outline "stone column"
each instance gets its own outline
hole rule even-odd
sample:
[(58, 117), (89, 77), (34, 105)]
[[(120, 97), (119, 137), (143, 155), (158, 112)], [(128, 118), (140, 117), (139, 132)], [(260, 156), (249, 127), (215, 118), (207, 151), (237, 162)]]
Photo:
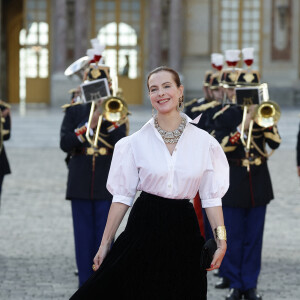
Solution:
[(66, 67), (66, 54), (67, 48), (66, 50), (67, 30), (67, 11), (66, 0), (55, 0), (54, 11), (54, 32), (53, 37), (54, 41), (53, 52), (53, 72), (63, 72)]
[(150, 24), (149, 31), (149, 69), (151, 70), (155, 68), (156, 67), (160, 66), (161, 62), (161, 45), (162, 23), (161, 0), (151, 0), (150, 3), (150, 11), (149, 26)]
[(182, 47), (183, 39), (182, 35), (183, 29), (182, 31), (183, 24), (182, 20), (183, 10), (182, 0), (171, 0), (170, 3), (169, 27), (169, 66), (179, 72), (181, 72), (182, 68), (181, 62), (182, 54)]
[(90, 6), (89, 0), (82, 0), (78, 1), (79, 0), (75, 1), (75, 21), (74, 19), (75, 25), (75, 47), (74, 51), (75, 55), (75, 60), (79, 59), (81, 57), (86, 55), (86, 50), (91, 46), (88, 42), (89, 32), (88, 33), (89, 26), (88, 28), (89, 18), (88, 9)]
[[(68, 25), (67, 4), (67, 0), (55, 0), (51, 2), (51, 7), (53, 11), (52, 18), (52, 25), (53, 42), (51, 47), (52, 51), (52, 62), (51, 85), (51, 105), (56, 107), (60, 107), (61, 105), (70, 102), (70, 94), (67, 92), (72, 88), (76, 87), (81, 83), (75, 78), (69, 78), (64, 75), (64, 70), (68, 67), (67, 60), (67, 31)], [(81, 0), (77, 0), (75, 4), (80, 4), (85, 1)], [(85, 26), (85, 22), (80, 22), (81, 26)]]

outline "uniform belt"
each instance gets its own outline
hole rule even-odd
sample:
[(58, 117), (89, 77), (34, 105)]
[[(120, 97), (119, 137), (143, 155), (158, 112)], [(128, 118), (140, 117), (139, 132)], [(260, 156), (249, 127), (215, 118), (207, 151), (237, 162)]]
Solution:
[(232, 159), (230, 158), (228, 159), (229, 165), (234, 166), (247, 167), (251, 165), (259, 166), (265, 162), (266, 162), (266, 158), (261, 156), (257, 156), (255, 157), (251, 157), (247, 159), (246, 158), (242, 159)]
[(73, 151), (73, 154), (76, 155), (102, 155), (100, 156), (107, 155), (111, 155), (113, 154), (113, 150), (107, 147), (100, 147), (99, 149), (91, 147), (85, 147), (83, 148), (77, 149)]

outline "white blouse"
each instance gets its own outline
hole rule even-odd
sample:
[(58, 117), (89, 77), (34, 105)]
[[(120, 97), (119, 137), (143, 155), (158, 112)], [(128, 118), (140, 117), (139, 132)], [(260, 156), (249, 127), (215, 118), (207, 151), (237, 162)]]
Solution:
[(143, 191), (166, 198), (177, 199), (193, 199), (199, 190), (203, 208), (217, 206), (221, 206), (221, 199), (226, 192), (229, 186), (229, 166), (225, 155), (219, 143), (210, 135), (206, 132), (189, 123), (192, 120), (184, 114), (181, 115), (188, 121), (184, 130), (174, 150), (172, 156), (170, 153), (161, 136), (155, 128), (153, 118), (148, 121), (140, 130), (129, 136), (122, 138), (115, 146), (113, 157), (107, 182), (107, 188), (113, 196), (113, 202), (119, 202), (127, 205), (132, 206), (135, 195), (137, 191)]

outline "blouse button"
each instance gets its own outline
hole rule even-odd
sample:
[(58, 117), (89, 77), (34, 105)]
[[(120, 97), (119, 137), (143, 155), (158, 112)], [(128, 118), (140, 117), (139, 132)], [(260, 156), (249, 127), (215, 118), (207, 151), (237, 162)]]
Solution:
[(171, 184), (168, 184), (168, 188), (171, 188)]

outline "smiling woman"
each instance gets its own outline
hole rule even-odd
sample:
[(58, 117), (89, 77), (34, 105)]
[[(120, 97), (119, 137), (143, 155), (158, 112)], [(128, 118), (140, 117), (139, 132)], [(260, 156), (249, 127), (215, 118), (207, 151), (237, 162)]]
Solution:
[[(106, 187), (113, 196), (113, 202), (111, 206), (105, 230), (99, 249), (94, 259), (94, 274), (70, 299), (122, 298), (129, 299), (206, 299), (207, 284), (206, 277), (206, 270), (200, 267), (202, 249), (204, 240), (200, 232), (194, 209), (190, 201), (199, 191), (203, 209), (205, 207), (218, 246), (208, 271), (219, 268), (226, 251), (226, 238), (221, 203), (221, 199), (228, 189), (229, 181), (228, 163), (222, 149), (217, 141), (204, 131), (191, 124), (191, 120), (180, 110), (184, 90), (176, 71), (166, 67), (159, 67), (149, 74), (147, 82), (150, 100), (158, 114), (148, 121), (139, 131), (121, 140), (116, 145)], [(116, 232), (128, 208), (132, 205), (126, 228), (111, 247)], [(142, 192), (133, 205), (137, 190)]]

